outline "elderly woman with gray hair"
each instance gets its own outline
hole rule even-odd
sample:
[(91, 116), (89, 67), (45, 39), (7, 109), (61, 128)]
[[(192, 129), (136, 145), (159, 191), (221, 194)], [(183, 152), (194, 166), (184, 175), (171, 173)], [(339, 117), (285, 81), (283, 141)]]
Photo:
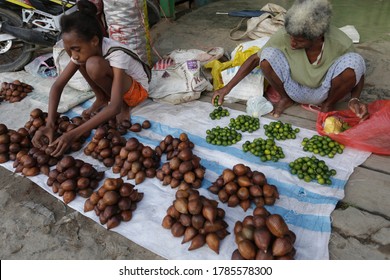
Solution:
[(222, 104), (224, 98), (231, 90), (237, 84), (256, 67), (260, 66), (266, 80), (277, 94), (277, 98), (269, 98), (275, 107), (271, 114), (275, 117), (279, 117), (285, 109), (297, 102), (303, 104), (317, 104), (322, 112), (331, 111), (336, 102), (349, 98), (349, 108), (358, 116), (363, 119), (369, 117), (366, 104), (361, 103), (359, 99), (364, 84), (365, 64), (364, 59), (354, 51), (354, 47), (350, 38), (344, 33), (330, 24), (332, 9), (328, 0), (296, 0), (292, 7), (287, 11), (285, 19), (285, 26), (273, 35), (259, 53), (253, 55), (248, 58), (231, 81), (222, 88), (214, 92), (212, 101), (214, 105), (214, 99), (219, 96), (218, 103)]

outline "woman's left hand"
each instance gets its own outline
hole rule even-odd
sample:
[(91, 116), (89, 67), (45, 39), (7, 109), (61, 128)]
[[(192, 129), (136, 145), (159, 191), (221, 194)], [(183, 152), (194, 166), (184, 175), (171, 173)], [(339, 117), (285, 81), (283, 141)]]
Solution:
[(355, 98), (354, 98), (349, 101), (348, 105), (351, 111), (353, 111), (361, 120), (362, 121), (368, 118), (369, 116), (369, 114), (367, 104), (362, 103), (359, 99)]
[(48, 146), (54, 146), (55, 148), (53, 152), (52, 151), (51, 156), (55, 157), (59, 157), (63, 155), (68, 149), (71, 145), (75, 139), (71, 132), (68, 132), (59, 137), (51, 144)]

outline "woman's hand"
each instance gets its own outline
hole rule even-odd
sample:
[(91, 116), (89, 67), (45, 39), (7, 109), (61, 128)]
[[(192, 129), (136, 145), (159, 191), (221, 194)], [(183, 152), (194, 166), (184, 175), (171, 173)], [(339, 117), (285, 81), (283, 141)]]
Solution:
[(32, 140), (32, 144), (36, 147), (41, 149), (44, 146), (49, 144), (53, 141), (55, 132), (55, 130), (53, 127), (45, 126), (46, 127), (41, 127), (41, 128), (37, 130)]
[(48, 146), (50, 147), (54, 146), (55, 148), (53, 152), (52, 151), (51, 156), (55, 157), (59, 157), (63, 155), (68, 149), (76, 139), (75, 138), (75, 137), (70, 130), (69, 132), (64, 133), (63, 135), (59, 137), (52, 143)]
[(369, 116), (369, 114), (367, 104), (362, 103), (358, 98), (352, 98), (348, 103), (348, 108), (349, 106), (350, 110), (354, 112), (361, 120), (362, 121), (368, 118)]
[(211, 102), (214, 106), (215, 105), (215, 101), (218, 96), (218, 105), (220, 106), (222, 105), (224, 101), (224, 97), (230, 92), (227, 88), (226, 86), (216, 91), (214, 91)]

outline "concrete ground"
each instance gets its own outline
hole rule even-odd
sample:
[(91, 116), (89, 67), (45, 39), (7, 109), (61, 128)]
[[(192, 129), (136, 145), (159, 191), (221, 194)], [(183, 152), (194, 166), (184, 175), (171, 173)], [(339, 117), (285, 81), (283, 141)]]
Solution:
[[(68, 207), (27, 179), (13, 174), (0, 166), (0, 218), (2, 222), (0, 226), (0, 259), (7, 259), (135, 259), (154, 260), (162, 258), (114, 232), (108, 231), (96, 223)], [(383, 163), (380, 168), (379, 185), (384, 188), (382, 195), (376, 195), (375, 207), (366, 207), (360, 202), (365, 193), (354, 193), (352, 188), (347, 189), (347, 196), (332, 215), (333, 223), (332, 234), (329, 246), (330, 259), (352, 259), (381, 260), (390, 259), (390, 211), (387, 211), (390, 178), (389, 161), (388, 157), (376, 157), (372, 160)], [(154, 47), (159, 54), (163, 55), (177, 48), (188, 49), (192, 48), (206, 50), (213, 47), (223, 47), (229, 52), (239, 43), (228, 39), (228, 32), (237, 22), (237, 18), (222, 17), (216, 16), (214, 12), (226, 9), (227, 2), (231, 10), (249, 8), (254, 6), (261, 7), (264, 1), (226, 1), (215, 2), (184, 15), (175, 21), (163, 20), (150, 31)], [(390, 98), (390, 82), (388, 78), (390, 67), (390, 40), (386, 38), (359, 44), (357, 49), (367, 60), (367, 81), (363, 94), (363, 99), (368, 102), (373, 100)], [(352, 180), (364, 180), (369, 185), (370, 181), (367, 177), (360, 179), (359, 175)], [(294, 114), (296, 108), (292, 108), (288, 113)], [(209, 95), (204, 95), (203, 100), (209, 99)]]

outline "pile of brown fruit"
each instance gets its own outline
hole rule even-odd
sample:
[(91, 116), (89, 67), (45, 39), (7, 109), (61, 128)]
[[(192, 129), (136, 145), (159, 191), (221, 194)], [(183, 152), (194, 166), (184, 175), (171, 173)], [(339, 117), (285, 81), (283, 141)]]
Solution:
[(4, 124), (1, 123), (0, 126), (0, 163), (4, 163), (8, 161), (9, 161), (9, 148), (10, 138), (8, 134), (8, 127)]
[(9, 83), (5, 82), (4, 81), (1, 85), (0, 94), (0, 98), (4, 100), (8, 101), (11, 103), (20, 101), (27, 96), (28, 93), (32, 92), (33, 88), (32, 86), (25, 83), (21, 82), (18, 80), (13, 80), (15, 81)]
[(119, 126), (119, 130), (122, 127), (132, 132), (139, 132), (143, 129), (149, 129), (151, 126), (151, 124), (149, 120), (145, 120), (141, 123), (143, 124), (137, 123), (132, 124), (130, 121), (122, 121), (120, 125)]
[(270, 214), (264, 207), (260, 206), (254, 209), (253, 214), (245, 217), (243, 221), (237, 221), (234, 228), (235, 240), (238, 247), (232, 254), (232, 260), (271, 260), (275, 259), (282, 260), (289, 260), (293, 259), (296, 251), (293, 245), (296, 239), (295, 233), (289, 229), (283, 218), (277, 214)]
[(107, 167), (112, 167), (115, 161), (114, 158), (119, 155), (121, 148), (126, 144), (126, 140), (117, 130), (110, 128), (106, 126), (101, 126), (97, 128), (95, 133), (91, 141), (84, 150), (84, 153), (102, 162)]
[(217, 194), (221, 202), (227, 203), (229, 207), (235, 207), (239, 204), (245, 212), (250, 206), (253, 201), (256, 206), (271, 205), (275, 204), (275, 200), (279, 198), (279, 194), (276, 186), (268, 184), (265, 176), (262, 172), (256, 171), (252, 171), (249, 167), (242, 164), (236, 164), (232, 169), (226, 168), (223, 172), (217, 179), (208, 189), (212, 193)]
[(46, 124), (46, 119), (48, 115), (48, 113), (43, 111), (37, 107), (30, 112), (30, 119), (26, 122), (24, 126), (28, 131), (30, 136), (33, 137), (38, 129)]
[(163, 218), (162, 225), (164, 228), (169, 229), (174, 237), (179, 237), (183, 236), (182, 244), (191, 241), (191, 243), (188, 250), (194, 250), (199, 248), (206, 244), (214, 251), (218, 254), (219, 253), (220, 241), (224, 239), (229, 233), (226, 228), (228, 227), (227, 223), (224, 221), (225, 211), (221, 208), (217, 208), (218, 202), (200, 195), (198, 190), (187, 187), (179, 188), (179, 189), (176, 193), (176, 198), (171, 206), (167, 210), (167, 215)]
[[(30, 120), (26, 122), (24, 128), (26, 128), (31, 138), (34, 137), (36, 131), (41, 128), (42, 129), (46, 124), (46, 120), (48, 113), (43, 111), (38, 108), (34, 108), (30, 113)], [(60, 116), (58, 114), (56, 124), (56, 138), (60, 136), (64, 133), (76, 128), (81, 125), (85, 122), (80, 116), (76, 116), (70, 119), (67, 115)], [(65, 152), (67, 153), (74, 152), (80, 150), (83, 144), (92, 132), (88, 131), (78, 139), (72, 143), (71, 147)], [(42, 150), (45, 150), (47, 154), (51, 154), (54, 151), (55, 147), (48, 147), (48, 139), (46, 139), (46, 142)]]
[(205, 172), (205, 168), (200, 163), (200, 158), (194, 154), (192, 150), (194, 145), (188, 138), (187, 134), (183, 133), (177, 139), (169, 135), (165, 137), (156, 148), (157, 153), (167, 153), (167, 157), (168, 161), (162, 164), (161, 168), (157, 170), (156, 177), (161, 181), (163, 185), (170, 185), (173, 189), (183, 183), (193, 188), (197, 189), (201, 187)]
[(91, 196), (85, 201), (84, 208), (84, 212), (86, 212), (94, 210), (96, 215), (99, 216), (99, 220), (102, 225), (107, 224), (107, 229), (113, 228), (119, 225), (121, 221), (130, 221), (132, 217), (132, 213), (137, 207), (137, 203), (143, 199), (143, 194), (134, 188), (134, 185), (125, 182), (120, 178), (107, 178), (104, 182), (103, 186), (96, 192), (93, 192)]
[(120, 174), (121, 177), (127, 176), (127, 179), (134, 179), (136, 184), (141, 184), (146, 178), (154, 178), (156, 174), (156, 170), (160, 164), (160, 158), (154, 150), (150, 147), (143, 144), (139, 142), (137, 138), (131, 137), (126, 142), (124, 147), (122, 147), (119, 153), (115, 158), (115, 163), (112, 169), (113, 173)]
[(10, 160), (15, 160), (17, 154), (21, 151), (28, 151), (31, 146), (31, 142), (28, 136), (27, 129), (21, 128), (16, 131), (8, 128), (5, 124), (0, 124), (0, 163), (6, 162)]
[(32, 149), (27, 150), (23, 149), (17, 153), (16, 158), (13, 164), (16, 173), (22, 172), (21, 173), (26, 176), (33, 176), (37, 175), (41, 173), (48, 176), (50, 171), (50, 167), (55, 165), (58, 163), (58, 159), (47, 154), (42, 150), (35, 147), (30, 148)]
[[(116, 130), (122, 135), (126, 134), (128, 131), (135, 132), (139, 132), (143, 129), (148, 129), (152, 126), (151, 125), (150, 121), (148, 120), (143, 121), (142, 124), (138, 123), (136, 123), (132, 124), (130, 120), (123, 120), (122, 122), (118, 123), (117, 123), (116, 119), (110, 119), (106, 124), (108, 127)], [(89, 117), (84, 118), (89, 120)]]
[(56, 165), (56, 168), (50, 171), (48, 176), (47, 185), (51, 187), (54, 193), (58, 193), (59, 196), (63, 197), (63, 201), (67, 204), (75, 199), (76, 195), (79, 195), (84, 198), (89, 197), (98, 186), (99, 182), (104, 178), (104, 172), (98, 172), (92, 165), (81, 160), (68, 155), (63, 157)]

